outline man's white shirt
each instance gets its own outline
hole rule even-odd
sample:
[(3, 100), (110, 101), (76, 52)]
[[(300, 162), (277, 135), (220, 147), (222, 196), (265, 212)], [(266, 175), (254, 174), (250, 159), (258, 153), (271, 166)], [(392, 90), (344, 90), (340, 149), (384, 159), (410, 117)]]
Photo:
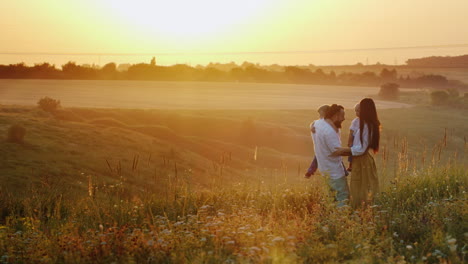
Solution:
[(335, 148), (341, 147), (341, 141), (339, 132), (336, 132), (332, 126), (324, 119), (320, 119), (315, 121), (314, 125), (315, 129), (315, 133), (312, 133), (315, 154), (318, 162), (318, 168), (322, 174), (329, 175), (331, 179), (338, 179), (345, 176), (345, 169), (342, 163), (342, 156), (334, 157), (329, 156), (337, 149)]

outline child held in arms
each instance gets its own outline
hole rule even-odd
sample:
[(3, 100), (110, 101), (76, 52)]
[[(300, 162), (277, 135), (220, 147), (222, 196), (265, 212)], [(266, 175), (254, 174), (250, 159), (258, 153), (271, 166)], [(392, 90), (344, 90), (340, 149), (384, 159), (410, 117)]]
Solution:
[[(313, 175), (314, 175), (318, 168), (318, 163), (316, 158), (314, 155), (314, 158), (307, 171), (304, 176), (306, 177), (304, 178), (309, 178)], [(330, 107), (329, 105), (322, 105), (317, 110), (319, 114), (319, 119), (323, 119), (324, 118), (327, 111)], [(315, 121), (310, 124), (310, 125), (311, 134), (316, 132), (315, 131), (314, 125)]]
[[(350, 131), (348, 139), (348, 147), (352, 147), (353, 145), (354, 138), (359, 129), (360, 125), (360, 118), (359, 120), (360, 112), (360, 103), (356, 104), (354, 108), (356, 116), (356, 118), (352, 120), (350, 128)], [(352, 156), (349, 156), (348, 158), (349, 166), (347, 170), (350, 171), (352, 171)]]

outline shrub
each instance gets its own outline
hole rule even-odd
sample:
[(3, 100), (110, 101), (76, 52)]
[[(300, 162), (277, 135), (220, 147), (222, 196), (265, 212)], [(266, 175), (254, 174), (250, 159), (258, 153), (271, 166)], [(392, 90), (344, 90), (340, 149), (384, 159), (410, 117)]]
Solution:
[(446, 91), (440, 90), (436, 91), (434, 91), (430, 94), (431, 98), (431, 103), (434, 105), (439, 105), (446, 104), (449, 100), (449, 95)]
[(26, 130), (23, 126), (16, 124), (14, 125), (12, 125), (8, 130), (8, 136), (7, 134), (8, 141), (16, 143), (23, 143), (25, 134), (26, 134)]
[(384, 99), (398, 99), (399, 97), (399, 85), (395, 83), (386, 83), (380, 86), (379, 96)]
[(38, 103), (39, 108), (47, 112), (55, 112), (60, 106), (60, 101), (58, 100), (53, 99), (49, 97), (44, 97), (39, 100)]

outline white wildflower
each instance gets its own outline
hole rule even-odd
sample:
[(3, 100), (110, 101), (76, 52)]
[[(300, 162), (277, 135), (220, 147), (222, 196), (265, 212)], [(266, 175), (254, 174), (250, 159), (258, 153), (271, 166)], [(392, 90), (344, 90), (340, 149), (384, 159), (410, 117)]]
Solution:
[(172, 231), (168, 229), (163, 229), (165, 230), (161, 231), (161, 234), (165, 234), (168, 235), (172, 233)]
[(452, 245), (456, 243), (458, 241), (454, 238), (451, 238), (447, 240), (447, 243), (450, 245)]
[(283, 242), (284, 240), (285, 239), (279, 236), (275, 237), (273, 240), (272, 238), (272, 242)]

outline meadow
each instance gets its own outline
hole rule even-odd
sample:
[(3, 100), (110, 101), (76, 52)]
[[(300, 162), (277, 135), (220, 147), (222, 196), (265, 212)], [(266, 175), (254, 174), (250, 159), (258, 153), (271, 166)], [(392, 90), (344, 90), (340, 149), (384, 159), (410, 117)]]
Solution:
[[(52, 114), (31, 106), (0, 106), (0, 142), (0, 184), (0, 260), (4, 263), (332, 263), (466, 263), (468, 231), (466, 189), (468, 182), (468, 146), (467, 141), (468, 117), (463, 110), (423, 105), (406, 108), (378, 109), (382, 125), (381, 151), (375, 156), (382, 192), (375, 205), (363, 210), (337, 209), (323, 177), (318, 175), (306, 180), (303, 175), (313, 156), (313, 147), (307, 125), (318, 116), (312, 107), (271, 110), (252, 107), (252, 109), (175, 109), (169, 110), (66, 107)], [(6, 141), (7, 129), (14, 124), (19, 124), (26, 129), (25, 143), (19, 144)], [(347, 108), (344, 128), (348, 128), (355, 114)], [(342, 141), (346, 143), (347, 129), (342, 132)]]
[[(373, 87), (304, 85), (292, 84), (216, 82), (133, 81), (81, 80), (30, 80), (0, 79), (0, 104), (9, 105), (35, 105), (38, 100), (45, 96), (60, 99), (63, 105), (69, 107), (111, 108), (150, 109), (242, 109), (246, 110), (259, 109), (315, 109), (329, 100), (350, 108), (364, 96), (377, 93), (379, 88)], [(409, 106), (401, 102), (379, 101), (379, 108), (393, 108)]]

